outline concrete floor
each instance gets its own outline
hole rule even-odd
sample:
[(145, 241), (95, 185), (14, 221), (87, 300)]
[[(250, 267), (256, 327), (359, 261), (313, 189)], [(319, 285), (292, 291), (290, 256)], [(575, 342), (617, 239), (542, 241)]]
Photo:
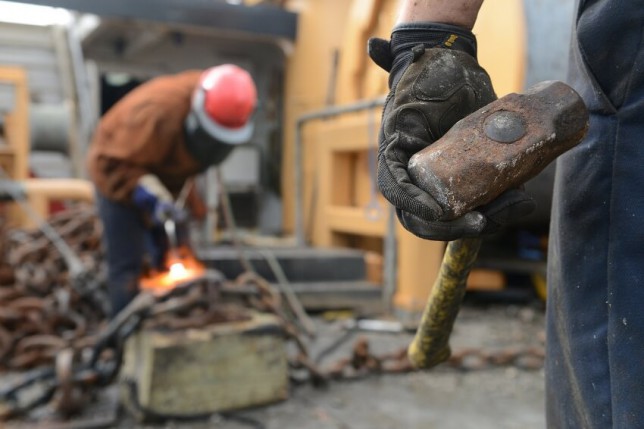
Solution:
[[(267, 429), (422, 429), (430, 428), (449, 429), (540, 429), (545, 427), (544, 411), (544, 383), (543, 370), (524, 370), (513, 367), (466, 371), (449, 368), (443, 365), (428, 372), (378, 376), (356, 381), (333, 382), (327, 389), (317, 389), (307, 385), (293, 388), (290, 399), (281, 403), (237, 413), (238, 416), (251, 418)], [(451, 342), (454, 351), (464, 347), (481, 347), (489, 350), (510, 345), (520, 346), (541, 345), (543, 340), (543, 310), (536, 306), (495, 306), (484, 308), (465, 305), (459, 316)], [(118, 428), (150, 429), (155, 428), (199, 429), (211, 428), (232, 429), (254, 427), (248, 424), (216, 416), (207, 421), (183, 422), (169, 422), (159, 425), (139, 425), (125, 415), (120, 421)], [(408, 343), (412, 336), (405, 334), (368, 334), (370, 343), (377, 353), (395, 349)], [(338, 327), (332, 324), (320, 323), (320, 348), (326, 340), (331, 340), (338, 335)], [(329, 358), (329, 362), (347, 354), (350, 343)]]
[[(430, 374), (409, 374), (401, 376), (386, 376), (354, 383), (337, 384), (327, 391), (320, 391), (309, 388), (298, 390), (291, 399), (284, 403), (242, 414), (263, 423), (269, 429), (287, 428), (300, 429), (422, 429), (431, 428), (454, 429), (472, 428), (483, 429), (535, 429), (544, 427), (542, 377), (540, 373), (529, 373), (508, 369), (502, 369), (466, 374), (458, 374), (451, 372), (437, 372)], [(164, 427), (189, 428), (205, 428), (212, 427), (231, 429), (250, 427), (233, 421), (215, 418), (209, 422), (178, 424), (169, 424)]]
[[(67, 429), (107, 427), (121, 429), (204, 429), (209, 428), (232, 429), (254, 428), (277, 429), (489, 429), (541, 429), (545, 427), (544, 411), (544, 382), (543, 369), (526, 370), (511, 366), (471, 370), (455, 369), (443, 364), (429, 371), (394, 375), (371, 376), (360, 380), (331, 382), (325, 389), (314, 388), (308, 384), (292, 388), (289, 399), (280, 403), (234, 413), (236, 417), (251, 419), (256, 425), (241, 422), (237, 419), (213, 415), (210, 419), (187, 422), (166, 422), (158, 424), (141, 424), (125, 413), (114, 422), (117, 393), (116, 385), (99, 393), (102, 398), (75, 421), (45, 423), (32, 421), (12, 422), (3, 426), (9, 429), (45, 429), (62, 428)], [(526, 305), (463, 306), (451, 338), (451, 346), (454, 351), (471, 347), (491, 351), (508, 346), (543, 346), (544, 313), (540, 303)], [(374, 353), (381, 354), (407, 346), (412, 338), (411, 334), (370, 334), (365, 334)], [(316, 319), (318, 326), (318, 338), (312, 346), (312, 356), (324, 349), (343, 333), (337, 321), (331, 323)], [(329, 366), (341, 358), (348, 357), (353, 344), (353, 338), (322, 363), (322, 367)], [(113, 422), (107, 425), (95, 426), (81, 425), (82, 417), (92, 420), (101, 417), (106, 410)]]

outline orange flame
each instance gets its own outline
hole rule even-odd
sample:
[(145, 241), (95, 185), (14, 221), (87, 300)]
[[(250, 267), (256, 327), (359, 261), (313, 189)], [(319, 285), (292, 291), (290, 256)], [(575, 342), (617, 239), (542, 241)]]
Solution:
[(139, 280), (140, 290), (146, 290), (159, 295), (168, 292), (176, 287), (180, 284), (203, 275), (205, 271), (204, 265), (196, 259), (188, 248), (183, 247), (171, 253), (167, 257), (167, 264), (168, 269), (164, 271), (154, 271)]

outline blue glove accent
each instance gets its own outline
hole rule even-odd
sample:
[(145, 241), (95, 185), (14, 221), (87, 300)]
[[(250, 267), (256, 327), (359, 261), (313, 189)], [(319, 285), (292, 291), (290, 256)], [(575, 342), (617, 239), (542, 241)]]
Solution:
[(160, 225), (168, 219), (174, 219), (177, 215), (175, 207), (172, 203), (160, 200), (158, 197), (149, 191), (142, 185), (137, 185), (133, 192), (132, 199), (133, 203), (141, 210), (147, 214), (155, 225)]
[(176, 219), (176, 210), (173, 204), (168, 202), (162, 201), (159, 200), (155, 206), (154, 211), (152, 214), (154, 224), (163, 224), (167, 219)]
[(144, 187), (138, 184), (133, 191), (132, 200), (135, 205), (146, 212), (151, 214), (154, 213), (156, 206), (158, 202), (158, 197), (151, 193)]

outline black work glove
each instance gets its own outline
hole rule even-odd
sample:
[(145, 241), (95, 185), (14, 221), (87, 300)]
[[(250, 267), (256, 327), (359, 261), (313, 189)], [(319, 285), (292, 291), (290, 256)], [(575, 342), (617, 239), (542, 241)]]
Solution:
[(521, 190), (509, 190), (489, 204), (455, 219), (448, 218), (432, 196), (413, 184), (407, 173), (407, 165), (411, 156), (440, 138), (459, 120), (496, 99), (489, 75), (478, 64), (476, 58), (476, 40), (471, 31), (457, 26), (435, 23), (412, 23), (395, 26), (390, 41), (374, 38), (369, 40), (369, 55), (375, 63), (390, 73), (389, 80), (390, 91), (385, 104), (379, 138), (378, 183), (381, 192), (396, 208), (397, 215), (403, 227), (421, 238), (444, 241), (467, 237), (475, 237), (495, 232), (514, 218), (530, 213), (534, 208), (534, 201)]

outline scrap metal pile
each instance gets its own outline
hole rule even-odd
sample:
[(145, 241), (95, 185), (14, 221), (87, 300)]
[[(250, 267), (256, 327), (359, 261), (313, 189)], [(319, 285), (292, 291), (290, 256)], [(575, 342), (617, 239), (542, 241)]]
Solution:
[[(106, 316), (104, 289), (99, 287), (81, 292), (73, 288), (65, 262), (62, 256), (39, 230), (4, 229), (0, 241), (3, 262), (0, 279), (0, 368), (6, 370), (23, 370), (46, 364), (51, 364), (57, 353), (68, 347), (79, 348), (91, 345), (92, 336)], [(104, 277), (103, 255), (100, 244), (101, 226), (92, 207), (78, 206), (57, 214), (48, 219), (50, 224), (76, 253), (90, 272), (95, 273), (95, 283), (99, 285)]]
[(222, 299), (225, 278), (213, 271), (161, 294), (142, 293), (110, 322), (107, 317), (104, 261), (100, 243), (102, 227), (93, 207), (77, 206), (51, 217), (47, 223), (82, 262), (84, 275), (79, 279), (70, 277), (67, 260), (42, 230), (4, 229), (1, 239), (2, 264), (0, 270), (0, 372), (21, 372), (17, 381), (0, 386), (0, 421), (21, 416), (42, 405), (47, 405), (56, 414), (67, 416), (79, 411), (91, 397), (91, 389), (112, 383), (118, 374), (125, 339), (140, 327), (173, 330), (204, 327), (211, 324), (248, 319), (248, 308), (279, 312), (274, 295), (267, 282), (249, 274), (239, 278), (247, 286), (256, 285), (251, 293), (233, 294), (233, 299)]
[[(4, 230), (0, 239), (0, 251), (3, 257), (0, 267), (0, 372), (20, 372), (18, 379), (0, 386), (0, 421), (22, 416), (44, 405), (58, 416), (70, 416), (82, 410), (97, 389), (114, 382), (120, 368), (125, 340), (140, 327), (172, 330), (204, 327), (213, 324), (247, 319), (251, 309), (276, 315), (286, 338), (296, 345), (289, 361), (292, 381), (322, 385), (331, 380), (360, 378), (373, 373), (400, 373), (414, 370), (407, 358), (406, 347), (383, 355), (374, 355), (365, 338), (358, 338), (349, 357), (339, 360), (322, 370), (321, 359), (361, 331), (351, 327), (330, 346), (313, 358), (309, 350), (315, 338), (294, 297), (257, 275), (246, 261), (247, 271), (235, 279), (225, 279), (218, 271), (208, 270), (198, 278), (188, 280), (163, 293), (143, 292), (112, 320), (107, 319), (104, 256), (100, 246), (101, 225), (93, 207), (80, 205), (48, 218), (48, 223), (69, 246), (84, 265), (84, 277), (72, 278), (62, 254), (41, 231)], [(514, 349), (486, 353), (481, 350), (464, 350), (454, 353), (448, 364), (453, 367), (471, 369), (500, 365), (517, 365), (536, 369), (543, 364), (543, 349)]]

